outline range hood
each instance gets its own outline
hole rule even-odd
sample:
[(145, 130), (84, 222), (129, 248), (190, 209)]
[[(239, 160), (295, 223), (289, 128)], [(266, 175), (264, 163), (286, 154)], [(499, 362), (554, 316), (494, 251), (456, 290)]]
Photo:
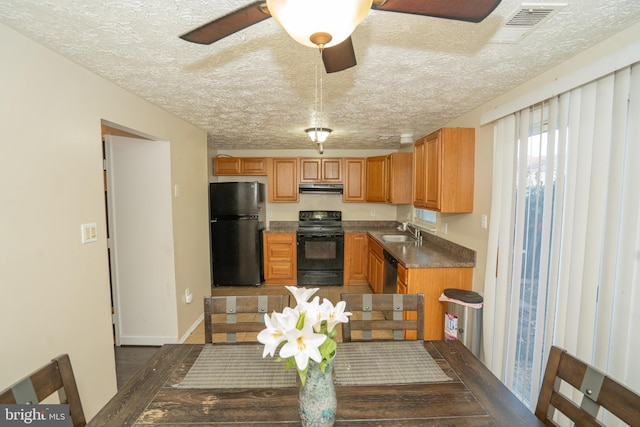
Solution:
[(343, 193), (343, 184), (335, 184), (313, 183), (309, 184), (305, 183), (306, 184), (299, 184), (299, 192), (305, 194), (339, 194)]

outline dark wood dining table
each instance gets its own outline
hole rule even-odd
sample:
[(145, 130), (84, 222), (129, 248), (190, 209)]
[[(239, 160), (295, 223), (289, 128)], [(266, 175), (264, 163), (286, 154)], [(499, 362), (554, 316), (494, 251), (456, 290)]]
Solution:
[[(336, 385), (338, 405), (335, 426), (538, 426), (542, 425), (530, 410), (522, 403), (459, 341), (424, 341), (424, 347), (448, 378), (448, 381), (402, 384)], [(298, 387), (188, 388), (175, 387), (184, 379), (203, 349), (205, 345), (169, 344), (161, 347), (149, 361), (89, 422), (88, 426), (219, 426), (300, 425), (298, 410)]]

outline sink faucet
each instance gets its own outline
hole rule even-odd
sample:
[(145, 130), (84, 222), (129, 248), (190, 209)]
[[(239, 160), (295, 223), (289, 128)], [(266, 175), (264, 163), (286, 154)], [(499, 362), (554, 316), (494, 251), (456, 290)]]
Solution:
[[(413, 224), (409, 223), (407, 223), (407, 230), (418, 240), (418, 244), (422, 244), (422, 235), (419, 228)], [(411, 228), (413, 228), (413, 231), (411, 231)]]

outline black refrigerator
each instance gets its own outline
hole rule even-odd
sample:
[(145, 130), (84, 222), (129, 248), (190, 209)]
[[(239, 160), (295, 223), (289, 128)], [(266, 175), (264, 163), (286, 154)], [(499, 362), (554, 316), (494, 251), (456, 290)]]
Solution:
[(224, 183), (209, 183), (210, 234), (211, 252), (212, 286), (234, 286), (249, 285), (260, 286), (264, 279), (262, 241), (262, 235), (265, 225), (265, 201), (266, 193), (264, 184), (256, 182), (228, 182)]

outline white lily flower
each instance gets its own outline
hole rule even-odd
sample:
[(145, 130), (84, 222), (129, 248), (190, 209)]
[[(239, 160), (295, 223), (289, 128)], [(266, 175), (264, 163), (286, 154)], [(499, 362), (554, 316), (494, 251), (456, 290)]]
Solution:
[(323, 320), (326, 320), (323, 315), (319, 301), (319, 297), (315, 296), (311, 302), (304, 303), (304, 306), (299, 309), (306, 311), (305, 312), (305, 322), (310, 322), (315, 332), (320, 332)]
[(341, 301), (334, 307), (326, 297), (321, 304), (318, 295), (309, 301), (318, 288), (309, 289), (292, 286), (285, 286), (294, 296), (297, 303), (294, 308), (285, 307), (281, 313), (274, 312), (271, 316), (264, 316), (266, 328), (258, 336), (258, 341), (265, 345), (263, 357), (269, 354), (273, 356), (279, 347), (279, 358), (287, 361), (287, 368), (295, 364), (303, 384), (304, 384), (310, 359), (318, 363), (327, 362), (335, 355), (336, 346), (334, 328), (337, 323), (346, 323), (351, 313), (345, 311), (346, 303)]
[(320, 289), (318, 288), (314, 288), (308, 289), (303, 287), (301, 288), (294, 286), (285, 286), (293, 295), (296, 300), (297, 305), (307, 302), (312, 295)]
[(296, 329), (285, 331), (286, 341), (280, 351), (280, 357), (285, 358), (294, 357), (298, 370), (306, 370), (309, 358), (319, 363), (321, 362), (322, 356), (319, 350), (319, 346), (327, 339), (327, 335), (314, 333), (311, 325), (307, 321), (301, 330)]
[(330, 316), (330, 315), (334, 310), (334, 306), (331, 302), (331, 301), (325, 298), (324, 298), (322, 304), (320, 308), (321, 311), (323, 316), (322, 320), (328, 320)]
[(278, 318), (282, 315), (278, 313), (273, 313), (272, 317), (265, 313), (264, 320), (266, 328), (258, 334), (257, 339), (260, 343), (264, 344), (263, 359), (268, 354), (273, 357), (277, 348), (286, 338)]
[(301, 314), (297, 306), (295, 309), (290, 307), (285, 307), (282, 312), (279, 316), (279, 322), (283, 331), (289, 330), (291, 329), (295, 329), (299, 318)]
[[(339, 323), (346, 323), (349, 321), (348, 316), (352, 316), (352, 312), (345, 312), (346, 305), (346, 301), (339, 301), (334, 308), (332, 305), (332, 311), (328, 314), (327, 323), (327, 331), (332, 332), (335, 326)], [(325, 303), (329, 301), (325, 299)], [(330, 301), (328, 305), (331, 305)]]

